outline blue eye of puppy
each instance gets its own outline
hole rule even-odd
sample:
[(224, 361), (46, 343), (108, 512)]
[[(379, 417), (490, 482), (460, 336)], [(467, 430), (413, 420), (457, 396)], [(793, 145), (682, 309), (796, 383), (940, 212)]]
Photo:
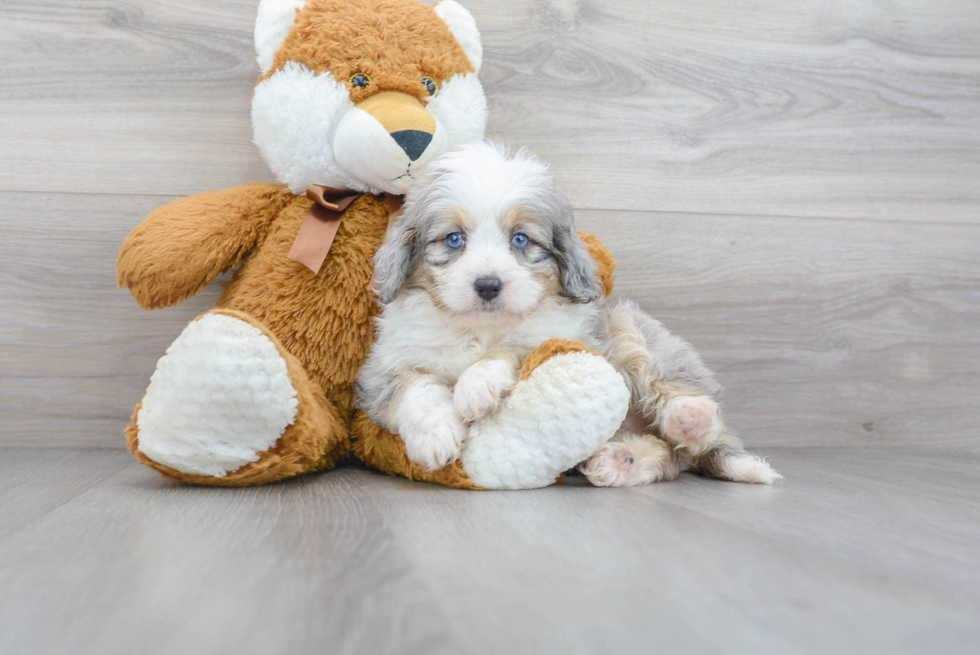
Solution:
[(523, 233), (516, 233), (512, 238), (512, 242), (513, 247), (523, 250), (529, 245), (529, 239), (527, 235)]
[(367, 87), (370, 81), (366, 75), (362, 73), (358, 73), (353, 75), (350, 79), (351, 85), (358, 88), (363, 88)]
[(438, 85), (432, 78), (428, 77), (423, 77), (421, 80), (422, 83), (426, 88), (429, 96), (434, 96), (438, 93)]
[(456, 250), (460, 248), (465, 244), (465, 240), (462, 234), (457, 232), (449, 234), (446, 238), (446, 245), (451, 249)]

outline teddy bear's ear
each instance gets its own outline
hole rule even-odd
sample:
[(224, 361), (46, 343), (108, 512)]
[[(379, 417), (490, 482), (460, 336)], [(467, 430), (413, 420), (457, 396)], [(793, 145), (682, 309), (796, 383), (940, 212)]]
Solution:
[(448, 26), (468, 57), (476, 72), (480, 71), (482, 64), (483, 49), (480, 35), (474, 17), (462, 6), (453, 0), (444, 0), (434, 5), (435, 11)]
[(295, 22), (298, 11), (307, 4), (307, 0), (261, 0), (258, 7), (254, 33), (254, 38), (258, 64), (263, 74), (267, 73), (272, 66), (276, 54)]

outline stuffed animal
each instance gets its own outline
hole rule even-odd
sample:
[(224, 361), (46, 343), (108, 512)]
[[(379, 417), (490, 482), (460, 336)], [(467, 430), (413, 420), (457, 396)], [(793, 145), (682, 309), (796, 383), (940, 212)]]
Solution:
[[(528, 488), (544, 486), (593, 453), (614, 434), (627, 412), (630, 395), (622, 378), (604, 358), (577, 343), (548, 341), (526, 361), (523, 380), (494, 415), (472, 426), (461, 459), (436, 472), (426, 471), (408, 461), (402, 441), (374, 425), (354, 408), (354, 380), (371, 342), (376, 303), (370, 288), (373, 256), (399, 209), (401, 195), (434, 157), (483, 138), (487, 109), (478, 75), (483, 57), (480, 36), (471, 14), (451, 0), (428, 6), (413, 0), (261, 0), (254, 39), (261, 73), (252, 102), (253, 137), (279, 184), (255, 183), (178, 200), (156, 210), (129, 234), (117, 258), (118, 279), (146, 310), (173, 305), (195, 294), (224, 271), (238, 267), (214, 309), (190, 323), (161, 358), (127, 432), (127, 444), (138, 460), (168, 477), (192, 483), (229, 486), (265, 483), (332, 468), (354, 458), (385, 472), (460, 488)], [(612, 258), (593, 238), (589, 248), (600, 265), (606, 292), (611, 288)]]

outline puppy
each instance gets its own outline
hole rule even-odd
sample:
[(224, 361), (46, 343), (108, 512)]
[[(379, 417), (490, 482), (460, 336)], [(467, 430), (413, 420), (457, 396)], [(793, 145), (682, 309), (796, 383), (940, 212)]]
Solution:
[(622, 373), (631, 390), (632, 422), (579, 468), (594, 485), (626, 486), (674, 478), (683, 469), (732, 480), (770, 483), (779, 476), (765, 462), (744, 452), (739, 441), (723, 430), (716, 400), (721, 388), (692, 347), (627, 301), (609, 307), (603, 299), (592, 258), (575, 232), (572, 210), (541, 162), (522, 152), (512, 156), (492, 145), (480, 144), (441, 157), (408, 192), (402, 218), (391, 228), (375, 258), (375, 290), (383, 309), (376, 326), (376, 341), (358, 377), (359, 406), (377, 423), (403, 438), (409, 459), (433, 471), (457, 458), (469, 424), (490, 414), (518, 381), (523, 359), (548, 338), (580, 339), (605, 356)]

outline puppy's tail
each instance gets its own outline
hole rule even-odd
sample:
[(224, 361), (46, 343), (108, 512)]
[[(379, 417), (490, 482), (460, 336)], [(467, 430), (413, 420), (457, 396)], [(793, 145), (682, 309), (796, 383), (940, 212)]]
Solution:
[(686, 467), (690, 471), (703, 476), (739, 482), (763, 484), (771, 484), (783, 477), (764, 459), (746, 452), (740, 441), (736, 437), (725, 435), (722, 440), (713, 444), (705, 451), (696, 457), (690, 465)]

